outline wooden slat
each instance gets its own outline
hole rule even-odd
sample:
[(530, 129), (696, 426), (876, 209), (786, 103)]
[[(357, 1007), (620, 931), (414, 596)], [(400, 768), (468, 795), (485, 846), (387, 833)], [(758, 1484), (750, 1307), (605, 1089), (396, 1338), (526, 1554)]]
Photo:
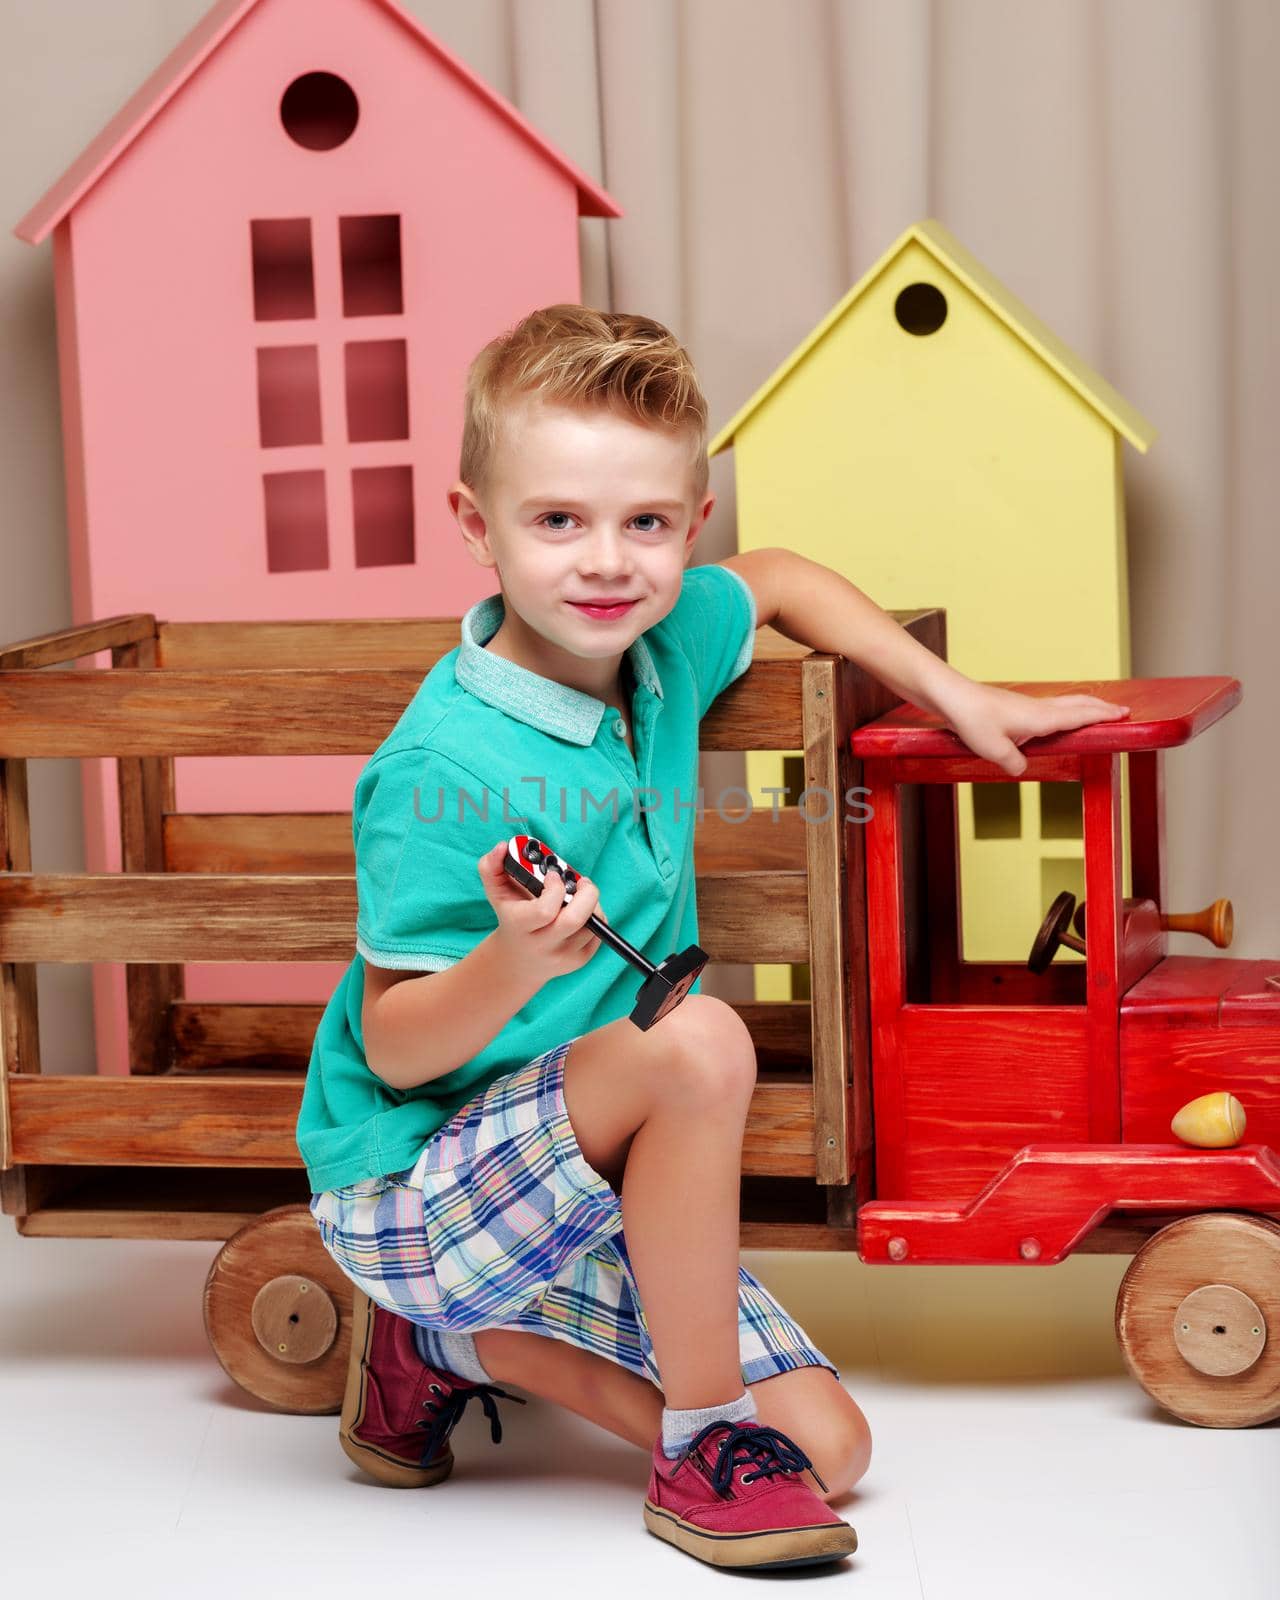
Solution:
[(806, 845), (807, 825), (797, 806), (761, 807), (748, 812), (745, 807), (726, 808), (723, 816), (716, 810), (706, 810), (695, 828), (694, 841), (694, 860), (696, 872), (728, 872), (736, 870), (807, 870)]
[(294, 1166), (301, 1164), (294, 1135), (302, 1088), (296, 1079), (220, 1078), (214, 1085), (192, 1078), (44, 1074), (22, 1081), (12, 1103), (15, 1159), (29, 1163), (239, 1167)]
[(804, 1069), (812, 1071), (811, 1006), (806, 1000), (785, 1001), (727, 1001), (746, 1025), (756, 1050), (760, 1070), (769, 1070), (779, 1063), (798, 1064)]
[[(323, 1009), (322, 1003), (257, 1002), (253, 1000), (179, 1000), (171, 1011), (174, 1072), (209, 1072), (252, 1069), (305, 1071)], [(729, 1003), (746, 1024), (762, 1070), (811, 1071), (810, 1009), (804, 1000), (738, 1000)]]
[(56, 962), (119, 961), (133, 962), (295, 960), (346, 960), (354, 954), (355, 877), (264, 876), (152, 873), (128, 875), (106, 874), (15, 874), (0, 879), (0, 958)]
[(756, 659), (744, 674), (718, 696), (699, 725), (699, 746), (702, 751), (790, 750), (799, 746), (803, 737), (800, 698), (801, 661)]
[[(9, 1114), (9, 1083), (13, 1074), (40, 1072), (36, 971), (35, 964), (0, 960), (0, 1172), (6, 1172), (13, 1164)], [(31, 849), (26, 762), (19, 760), (0, 760), (0, 872), (31, 871)], [(5, 1204), (10, 1199), (10, 1187), (6, 1177), (0, 1177)]]
[[(297, 1078), (219, 1077), (214, 1084), (195, 1077), (119, 1077), (47, 1074), (15, 1077), (10, 1084), (14, 1160), (24, 1163), (189, 1166), (292, 1167), (302, 1165), (294, 1137), (303, 1087)], [(778, 1176), (810, 1176), (814, 1173), (812, 1085), (806, 1082), (759, 1074), (744, 1135), (742, 1172)]]
[(325, 1006), (319, 1003), (181, 1001), (172, 1006), (173, 1073), (208, 1073), (220, 1070), (277, 1070), (306, 1071), (314, 1039)]
[(848, 738), (853, 724), (842, 725), (851, 709), (850, 663), (836, 656), (811, 657), (802, 671), (804, 823), (808, 893), (809, 977), (813, 1049), (815, 1173), (821, 1183), (846, 1185), (852, 1170), (852, 1100), (849, 1092), (851, 1047), (848, 962), (841, 914), (847, 892), (846, 851), (849, 828), (845, 795), (853, 765)]
[[(14, 1170), (28, 1178), (30, 1229), (19, 1219), (19, 1231), (53, 1235), (92, 1230), (93, 1237), (205, 1237), (186, 1230), (207, 1220), (224, 1229), (206, 1237), (226, 1237), (267, 1210), (308, 1202), (311, 1189), (303, 1167), (111, 1166), (85, 1163), (58, 1166), (32, 1163)], [(804, 1177), (747, 1175), (740, 1181), (740, 1214), (743, 1225), (770, 1230), (821, 1225), (824, 1221), (823, 1190)]]
[(744, 1132), (741, 1169), (744, 1174), (815, 1177), (813, 1085), (811, 1079), (782, 1078), (761, 1070), (758, 1074)]
[(699, 943), (713, 961), (737, 962), (792, 963), (807, 961), (809, 955), (808, 886), (804, 872), (750, 872), (696, 874)]
[(351, 815), (350, 811), (315, 813), (173, 813), (163, 817), (164, 863), (166, 871), (188, 873), (247, 873), (353, 875), (355, 864)]
[(29, 1178), (30, 1202), (16, 1220), (18, 1232), (32, 1236), (212, 1239), (225, 1239), (270, 1208), (307, 1203), (311, 1187), (301, 1169), (74, 1165), (55, 1166), (32, 1164), (16, 1169)]
[[(14, 873), (0, 878), (0, 960), (79, 962), (106, 960), (135, 962), (347, 960), (353, 956), (357, 901), (355, 876), (141, 873), (73, 874)], [(807, 886), (803, 872), (740, 872), (697, 876), (700, 943), (714, 961), (791, 962), (808, 958)]]
[(421, 680), (442, 656), (460, 643), (461, 617), (437, 618), (338, 618), (232, 621), (160, 622), (158, 630), (159, 664), (166, 669), (218, 672), (250, 666), (257, 668), (347, 668), (415, 672)]
[(419, 673), (345, 669), (327, 670), (229, 669), (213, 672), (118, 668), (109, 671), (7, 672), (0, 675), (0, 755), (55, 757), (193, 755), (369, 754), (389, 733), (422, 681)]
[[(172, 1007), (173, 1071), (190, 1073), (232, 1070), (306, 1070), (315, 1034), (324, 1008), (321, 1003), (179, 1001)], [(761, 1070), (811, 1071), (810, 1006), (802, 1001), (729, 1002), (750, 1031)]]
[(740, 1248), (746, 1250), (807, 1250), (825, 1252), (853, 1252), (856, 1248), (856, 1229), (852, 1227), (820, 1223), (776, 1223), (743, 1221), (740, 1225)]
[[(868, 934), (863, 824), (851, 819), (839, 829), (810, 824), (805, 827), (810, 905), (810, 983), (814, 1053), (816, 1175), (827, 1190), (830, 1219), (851, 1225), (857, 1206), (872, 1197), (874, 1177)], [(820, 816), (825, 794), (836, 796), (837, 816), (856, 819), (867, 814), (859, 804), (863, 769), (850, 750), (853, 730), (891, 710), (898, 698), (887, 686), (843, 657), (814, 656), (804, 665), (805, 785), (814, 789)], [(946, 659), (945, 613), (930, 609), (905, 616), (903, 626), (920, 644)]]
[(226, 1241), (263, 1214), (260, 1208), (247, 1208), (242, 1211), (219, 1211), (167, 1206), (163, 1209), (132, 1208), (125, 1202), (97, 1208), (92, 1205), (42, 1205), (14, 1219), (19, 1236), (34, 1238), (162, 1239), (169, 1241)]
[[(16, 1232), (25, 1237), (152, 1239), (195, 1241), (225, 1241), (262, 1216), (262, 1209), (247, 1209), (241, 1212), (214, 1212), (194, 1210), (130, 1211), (118, 1205), (102, 1210), (44, 1206), (16, 1219)], [(741, 1221), (738, 1248), (745, 1250), (770, 1250), (853, 1251), (856, 1247), (855, 1229), (816, 1223), (776, 1223), (764, 1221)]]
[[(461, 617), (415, 618), (354, 618), (187, 622), (161, 621), (157, 628), (160, 665), (181, 670), (214, 670), (252, 666), (262, 668), (341, 667), (416, 670), (421, 677), (460, 641)], [(809, 654), (808, 648), (767, 625), (758, 629), (753, 651), (753, 665), (765, 661), (799, 661)], [(935, 608), (912, 608), (888, 613), (906, 628), (925, 616), (939, 615)]]
[[(355, 870), (350, 811), (315, 813), (168, 813), (163, 817), (164, 869), (179, 872), (351, 874)], [(695, 829), (694, 854), (696, 871), (806, 869), (806, 825), (796, 806), (779, 807), (776, 822), (771, 808), (725, 808), (725, 815), (708, 809)]]
[[(165, 872), (162, 815), (176, 806), (174, 765), (172, 756), (120, 757), (117, 766), (122, 871), (126, 873)], [(165, 1070), (170, 1064), (172, 1047), (168, 1027), (171, 1003), (184, 993), (185, 981), (183, 966), (170, 963), (127, 963), (125, 967), (128, 1032), (128, 1057), (133, 1073), (152, 1073)], [(112, 648), (113, 668), (154, 667), (156, 640), (149, 636), (135, 643)]]
[[(40, 1072), (37, 981), (35, 964), (0, 960), (0, 1205), (7, 1211), (21, 1209), (29, 1195), (22, 1173), (14, 1169), (9, 1106), (9, 1085), (13, 1074)], [(0, 758), (0, 873), (32, 870), (27, 768), (25, 760)], [(59, 659), (52, 641), (65, 639), (65, 634), (41, 636), (0, 650), (0, 667), (37, 665), (44, 659)]]
[(102, 650), (154, 640), (157, 632), (156, 619), (151, 613), (121, 615), (32, 637), (0, 648), (0, 669), (33, 669), (86, 657)]
[[(183, 1205), (169, 1201), (150, 1210), (113, 1194), (108, 1205), (64, 1203), (34, 1206), (28, 1215), (14, 1217), (14, 1225), (23, 1238), (164, 1238), (168, 1240), (228, 1240), (270, 1208), (253, 1202), (241, 1210), (210, 1210), (190, 1201)], [(744, 1218), (739, 1225), (738, 1250), (817, 1250), (850, 1253), (859, 1247), (856, 1227), (814, 1222), (760, 1221)], [(1174, 1221), (1173, 1214), (1165, 1213), (1132, 1222), (1102, 1222), (1075, 1247), (1071, 1254), (1106, 1254), (1110, 1256), (1133, 1256), (1151, 1236)], [(139, 1177), (137, 1168), (123, 1172), (126, 1179)]]
[[(0, 755), (28, 757), (369, 754), (387, 736), (422, 682), (417, 671), (357, 669), (226, 669), (208, 672), (161, 668), (106, 671), (11, 671), (0, 677)], [(703, 750), (787, 749), (800, 742), (799, 662), (764, 662), (754, 665), (721, 696), (699, 726)]]
[[(419, 659), (415, 666), (252, 666), (117, 668), (107, 671), (47, 671), (20, 669), (0, 673), (0, 757), (370, 754), (385, 737), (420, 686), (430, 661)], [(752, 666), (719, 697), (699, 727), (703, 750), (794, 749), (802, 741), (801, 668), (805, 659), (825, 659), (766, 627), (759, 631)], [(242, 624), (241, 629), (268, 628), (275, 642), (271, 651), (249, 631), (239, 661), (278, 658), (282, 624)], [(161, 625), (161, 660), (182, 655), (166, 625)], [(328, 623), (315, 625), (314, 639), (322, 639)]]

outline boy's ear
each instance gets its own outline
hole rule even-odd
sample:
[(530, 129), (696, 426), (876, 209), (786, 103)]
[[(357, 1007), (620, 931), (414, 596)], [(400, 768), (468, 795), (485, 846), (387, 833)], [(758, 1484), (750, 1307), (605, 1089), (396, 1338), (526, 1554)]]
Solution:
[(704, 499), (695, 509), (686, 538), (685, 553), (687, 559), (691, 551), (695, 540), (715, 503), (717, 497), (713, 494), (709, 494)]
[(696, 531), (704, 524), (716, 502), (716, 494), (710, 493), (705, 496), (700, 507), (696, 509), (691, 528), (691, 532)]
[(485, 515), (474, 490), (459, 478), (447, 493), (448, 503), (473, 558), (478, 564), (488, 567), (496, 567), (496, 561), (489, 542)]
[(447, 493), (447, 501), (454, 516), (461, 524), (464, 506), (469, 514), (481, 515), (475, 499), (474, 493), (463, 480), (457, 479)]

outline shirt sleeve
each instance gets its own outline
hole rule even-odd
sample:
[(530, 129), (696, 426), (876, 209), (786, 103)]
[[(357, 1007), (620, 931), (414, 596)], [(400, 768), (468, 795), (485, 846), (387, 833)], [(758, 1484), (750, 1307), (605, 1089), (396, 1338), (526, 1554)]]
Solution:
[(687, 568), (683, 575), (681, 595), (666, 620), (691, 665), (697, 690), (699, 720), (705, 715), (716, 697), (750, 666), (755, 645), (757, 609), (754, 593), (744, 578), (733, 569), (714, 562)]
[(367, 766), (357, 781), (352, 809), (357, 893), (356, 950), (366, 961), (383, 968), (438, 971), (457, 963), (497, 925), (497, 917), (485, 896), (477, 861), (504, 834), (500, 803), (479, 781), (445, 757), (425, 748), (390, 753)]

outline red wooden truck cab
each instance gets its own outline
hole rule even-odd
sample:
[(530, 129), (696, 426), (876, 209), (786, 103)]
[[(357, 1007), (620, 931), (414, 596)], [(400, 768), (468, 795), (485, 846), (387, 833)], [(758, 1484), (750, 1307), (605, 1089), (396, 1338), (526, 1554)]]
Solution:
[[(1280, 961), (1169, 955), (1164, 854), (1164, 751), (1193, 738), (1240, 703), (1241, 684), (1229, 676), (1004, 685), (1031, 695), (1089, 693), (1131, 707), (1130, 717), (1025, 742), (1026, 770), (1017, 779), (972, 754), (936, 717), (908, 703), (856, 730), (851, 739), (873, 814), (864, 825), (876, 1196), (857, 1213), (859, 1256), (870, 1263), (1057, 1263), (1105, 1219), (1130, 1212), (1183, 1214), (1207, 1210), (1280, 1214)], [(1059, 896), (1036, 942), (1043, 971), (1017, 962), (972, 962), (961, 959), (955, 783), (1046, 781), (1081, 784), (1084, 829), (1083, 963), (1049, 961), (1075, 907)], [(1217, 1089), (1233, 1092), (1246, 1111), (1245, 1142), (1228, 1149), (1194, 1149), (1173, 1137), (1169, 1120), (1184, 1103)], [(1133, 897), (1123, 898), (1120, 755), (1128, 753)]]

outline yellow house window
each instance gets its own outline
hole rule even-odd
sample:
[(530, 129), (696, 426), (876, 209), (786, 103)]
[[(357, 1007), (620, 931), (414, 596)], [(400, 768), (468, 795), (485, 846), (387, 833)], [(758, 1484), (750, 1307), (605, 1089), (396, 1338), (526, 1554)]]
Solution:
[(934, 284), (921, 281), (910, 284), (900, 291), (894, 302), (894, 314), (898, 323), (907, 332), (919, 337), (935, 333), (945, 322), (948, 308), (945, 296)]

